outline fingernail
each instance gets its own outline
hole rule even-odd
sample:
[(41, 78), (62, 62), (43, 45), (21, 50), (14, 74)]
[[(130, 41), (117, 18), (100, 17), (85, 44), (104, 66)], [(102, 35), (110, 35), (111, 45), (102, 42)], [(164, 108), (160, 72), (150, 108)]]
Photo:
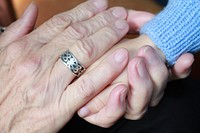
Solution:
[(118, 20), (118, 22), (117, 20), (115, 24), (116, 28), (119, 28), (117, 29), (121, 30), (125, 29), (128, 25), (126, 21), (124, 20)]
[(33, 2), (31, 2), (31, 3), (25, 11), (22, 16), (23, 17), (27, 15), (31, 10), (33, 6)]
[(117, 8), (113, 10), (112, 13), (116, 18), (118, 18), (125, 19), (127, 15), (126, 14), (126, 10), (122, 8)]
[(126, 97), (127, 95), (127, 88), (126, 90), (125, 86), (121, 92), (120, 99), (120, 101), (123, 105), (125, 102)]
[(140, 60), (139, 61), (137, 65), (137, 70), (140, 77), (146, 77), (147, 75), (147, 73), (144, 61), (142, 59)]
[(119, 50), (115, 53), (114, 58), (117, 63), (122, 63), (127, 60), (128, 57), (127, 52), (125, 49), (121, 49)]
[(157, 62), (156, 58), (157, 60), (156, 54), (158, 54), (154, 52), (156, 51), (151, 50), (153, 49), (149, 47), (145, 47), (144, 52), (145, 55), (149, 55), (145, 57), (147, 57), (147, 60), (148, 64), (155, 64)]
[(83, 107), (78, 111), (78, 115), (82, 118), (83, 118), (89, 115), (90, 113), (89, 109), (87, 107)]
[(96, 6), (95, 7), (99, 8), (103, 8), (106, 7), (107, 3), (107, 0), (90, 0), (94, 2), (92, 3)]

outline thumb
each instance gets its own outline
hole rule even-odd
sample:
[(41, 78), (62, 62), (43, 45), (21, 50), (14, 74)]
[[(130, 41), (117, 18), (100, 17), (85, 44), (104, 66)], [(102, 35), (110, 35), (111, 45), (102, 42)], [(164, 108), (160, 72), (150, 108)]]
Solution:
[(35, 25), (36, 20), (38, 15), (38, 10), (37, 6), (33, 3), (31, 3), (24, 13), (23, 16), (6, 28), (5, 32), (0, 36), (0, 40), (1, 40), (0, 42), (1, 46), (5, 46), (21, 37), (31, 32), (33, 29)]
[(188, 77), (191, 71), (192, 65), (194, 62), (194, 55), (190, 53), (186, 53), (180, 56), (175, 64), (171, 70), (170, 76), (170, 80), (182, 79), (187, 77), (187, 75)]

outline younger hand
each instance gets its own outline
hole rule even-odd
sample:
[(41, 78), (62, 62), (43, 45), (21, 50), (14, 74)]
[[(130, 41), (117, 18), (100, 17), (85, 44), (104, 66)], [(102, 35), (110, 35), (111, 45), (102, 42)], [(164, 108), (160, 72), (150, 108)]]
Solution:
[[(130, 58), (134, 58), (129, 61), (128, 70), (123, 72), (120, 76), (116, 79), (100, 94), (88, 103), (78, 112), (80, 116), (89, 122), (102, 127), (108, 127), (114, 124), (120, 116), (116, 116), (115, 111), (118, 110), (124, 110), (125, 118), (133, 120), (141, 118), (148, 108), (148, 106), (154, 106), (158, 104), (164, 94), (164, 90), (168, 80), (183, 78), (187, 77), (189, 75), (192, 63), (193, 63), (194, 59), (193, 55), (188, 53), (181, 56), (177, 61), (177, 62), (172, 69), (168, 69), (165, 64), (165, 60), (162, 54), (148, 38), (149, 37), (139, 37), (143, 39), (132, 40), (122, 43), (116, 47), (123, 47), (129, 50)], [(128, 21), (131, 28), (130, 31), (134, 32), (138, 31), (141, 26), (152, 18), (153, 14), (142, 12), (129, 10), (129, 14)], [(120, 101), (115, 99), (120, 98), (119, 91), (122, 86), (127, 88), (129, 87), (127, 102), (123, 106), (121, 109), (119, 105)], [(106, 110), (103, 115), (102, 110)], [(149, 41), (144, 42), (145, 38)], [(147, 45), (151, 45), (142, 47), (142, 45)], [(104, 119), (104, 121), (101, 120)]]

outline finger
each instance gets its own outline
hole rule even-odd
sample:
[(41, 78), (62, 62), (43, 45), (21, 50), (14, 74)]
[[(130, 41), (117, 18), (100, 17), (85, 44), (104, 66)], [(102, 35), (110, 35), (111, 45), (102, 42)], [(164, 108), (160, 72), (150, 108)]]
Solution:
[(185, 78), (190, 74), (193, 62), (194, 62), (194, 57), (193, 55), (189, 53), (186, 53), (180, 56), (175, 64), (171, 70), (170, 80), (180, 79)]
[(70, 110), (70, 112), (74, 113), (90, 100), (106, 87), (109, 83), (111, 83), (113, 79), (117, 77), (123, 70), (127, 63), (128, 59), (128, 52), (124, 49), (119, 49), (112, 54), (107, 58), (98, 66), (94, 69), (89, 72), (84, 74), (68, 87), (62, 95), (62, 97), (60, 101), (60, 104), (63, 110), (62, 114), (68, 115), (65, 113), (69, 112), (66, 110)]
[[(62, 50), (69, 49), (81, 64), (86, 68), (101, 56), (105, 52), (117, 42), (126, 34), (128, 30), (128, 26), (125, 20), (118, 20), (114, 24), (105, 27), (94, 34), (80, 41), (76, 41), (78, 42), (72, 46), (68, 48), (63, 48), (59, 50)], [(57, 82), (61, 80), (64, 80), (62, 89), (63, 88), (65, 88), (66, 84), (69, 84), (75, 77), (71, 71), (65, 66), (61, 60), (57, 60), (56, 64), (54, 63), (59, 55), (65, 51), (55, 51), (58, 47), (62, 47), (63, 46), (59, 46), (55, 48), (54, 48), (52, 52), (51, 51), (47, 54), (53, 54), (54, 52), (54, 55), (49, 55), (47, 60), (48, 62), (52, 61), (52, 64), (55, 64), (52, 73), (53, 73), (57, 76), (53, 76), (54, 80), (52, 80)], [(68, 78), (61, 79), (66, 75), (68, 75)]]
[(139, 30), (143, 25), (154, 17), (154, 14), (147, 12), (142, 11), (128, 10), (128, 15), (127, 20), (129, 24), (130, 28), (130, 32), (133, 33), (138, 32)]
[(145, 63), (147, 67), (149, 74), (151, 77), (153, 84), (153, 88), (154, 90), (152, 96), (151, 102), (151, 106), (154, 106), (158, 104), (162, 97), (164, 93), (164, 90), (166, 86), (168, 80), (169, 74), (166, 66), (159, 55), (157, 53), (152, 47), (148, 46), (145, 46), (139, 50), (138, 55), (139, 56), (143, 57), (145, 59)]
[(112, 25), (118, 20), (121, 19), (125, 19), (127, 15), (125, 8), (117, 7), (103, 12), (85, 21), (74, 24), (73, 24), (51, 41), (51, 43), (55, 48), (55, 45), (59, 45), (58, 48), (66, 46), (69, 47), (66, 42), (68, 42), (72, 44), (76, 42), (78, 40), (84, 40), (84, 38), (89, 38), (87, 37), (91, 36), (97, 32), (102, 30), (103, 28), (108, 27)]
[(22, 17), (15, 22), (10, 25), (10, 26), (6, 28), (5, 32), (0, 36), (0, 48), (7, 46), (7, 45), (23, 36), (32, 31), (35, 25), (36, 20), (38, 15), (38, 10), (37, 6), (33, 3), (31, 3), (24, 13)]
[(122, 85), (118, 85), (118, 86), (114, 88), (110, 94), (109, 99), (107, 101), (106, 105), (98, 112), (89, 116), (85, 117), (84, 119), (91, 123), (102, 127), (106, 127), (106, 128), (111, 126), (120, 118), (124, 115), (126, 108), (126, 97), (128, 90), (126, 86)]
[[(125, 19), (127, 16), (126, 10), (123, 8), (119, 7), (115, 7), (98, 14), (90, 19), (87, 20), (79, 23), (74, 24), (67, 28), (58, 38), (61, 36), (65, 36), (65, 38), (74, 40), (81, 39), (85, 38), (101, 29), (101, 28), (106, 26), (107, 25), (116, 21), (118, 20), (116, 19)], [(55, 40), (54, 38), (55, 42), (57, 42), (56, 38)]]
[[(78, 111), (78, 115), (82, 118), (85, 118), (92, 115), (97, 113), (105, 107), (109, 98), (109, 96), (114, 88), (116, 88), (118, 84), (114, 84), (110, 85), (107, 87), (91, 100)], [(88, 122), (90, 122), (89, 119)]]
[(135, 120), (141, 118), (144, 114), (148, 108), (149, 102), (150, 102), (153, 90), (153, 84), (149, 75), (146, 67), (143, 58), (139, 57), (136, 57), (130, 61), (128, 65), (128, 78), (130, 87), (127, 100), (127, 108), (125, 117), (128, 119)]
[(30, 36), (41, 43), (47, 43), (68, 27), (69, 25), (86, 20), (90, 18), (99, 12), (100, 12), (106, 9), (107, 7), (107, 0), (88, 0), (90, 1), (86, 1), (86, 2), (79, 5), (73, 9), (69, 11), (56, 15), (42, 25), (34, 31), (32, 36)]
[(127, 70), (125, 69), (117, 78), (102, 91), (101, 92), (101, 93), (96, 96), (91, 100), (83, 107), (79, 110), (80, 114), (81, 117), (83, 118), (84, 117), (88, 117), (86, 116), (92, 115), (100, 111), (106, 104), (108, 100), (110, 94), (112, 90), (118, 86), (118, 85), (123, 84), (127, 86), (129, 86), (128, 83)]

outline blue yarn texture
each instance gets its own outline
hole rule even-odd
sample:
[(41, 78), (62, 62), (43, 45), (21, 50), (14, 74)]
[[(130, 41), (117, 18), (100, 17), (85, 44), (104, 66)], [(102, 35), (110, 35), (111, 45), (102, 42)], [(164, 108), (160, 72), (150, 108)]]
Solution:
[(149, 36), (150, 38), (154, 43), (164, 54), (166, 58), (167, 63), (171, 66), (173, 66), (180, 55), (184, 53), (194, 53), (200, 51), (200, 0), (169, 0), (168, 5), (158, 14), (150, 21), (143, 26), (140, 31), (141, 34), (145, 34)]

